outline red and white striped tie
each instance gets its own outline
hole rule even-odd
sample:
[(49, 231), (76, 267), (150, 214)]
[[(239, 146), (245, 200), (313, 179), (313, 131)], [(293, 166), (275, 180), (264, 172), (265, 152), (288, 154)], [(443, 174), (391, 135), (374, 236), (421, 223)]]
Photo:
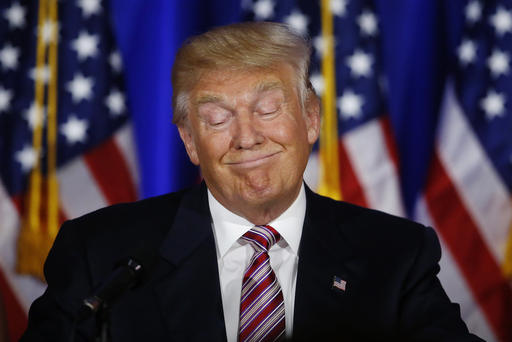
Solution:
[(255, 251), (243, 279), (241, 295), (239, 333), (239, 342), (254, 341), (276, 341), (285, 333), (285, 311), (283, 295), (281, 288), (273, 270), (270, 265), (268, 251), (272, 245), (279, 241), (280, 235), (275, 229), (268, 225), (266, 226), (256, 226), (244, 234), (242, 238), (249, 242)]

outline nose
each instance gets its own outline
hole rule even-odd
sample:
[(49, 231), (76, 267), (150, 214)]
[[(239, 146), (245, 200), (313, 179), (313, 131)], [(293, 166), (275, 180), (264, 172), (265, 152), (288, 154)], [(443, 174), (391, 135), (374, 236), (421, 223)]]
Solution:
[(233, 137), (234, 147), (237, 149), (250, 149), (257, 145), (261, 144), (264, 140), (264, 136), (262, 131), (255, 121), (253, 115), (249, 114), (239, 114), (236, 119), (236, 123), (234, 126), (235, 131)]

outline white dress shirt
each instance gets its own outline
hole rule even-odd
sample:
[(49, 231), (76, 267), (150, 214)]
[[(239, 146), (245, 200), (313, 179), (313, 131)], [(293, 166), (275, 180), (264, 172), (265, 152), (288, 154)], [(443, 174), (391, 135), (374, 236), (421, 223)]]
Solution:
[[(212, 225), (215, 239), (223, 308), (228, 342), (236, 342), (238, 338), (240, 296), (243, 276), (254, 251), (250, 244), (239, 238), (255, 225), (245, 219), (231, 212), (218, 202), (208, 190), (208, 198), (209, 206), (212, 217)], [(270, 248), (269, 254), (271, 267), (274, 271), (282, 289), (285, 305), (286, 336), (291, 337), (293, 325), (293, 315), (298, 263), (298, 251), (306, 209), (306, 201), (304, 185), (302, 185), (298, 196), (291, 206), (277, 218), (268, 224), (278, 231), (281, 236), (280, 242)]]

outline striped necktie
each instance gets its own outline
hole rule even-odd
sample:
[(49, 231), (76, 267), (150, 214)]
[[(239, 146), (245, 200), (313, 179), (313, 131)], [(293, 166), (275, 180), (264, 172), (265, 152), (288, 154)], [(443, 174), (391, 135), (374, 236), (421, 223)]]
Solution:
[(279, 241), (280, 235), (275, 229), (268, 225), (266, 226), (256, 226), (244, 234), (242, 238), (250, 243), (255, 252), (244, 275), (241, 294), (239, 333), (239, 342), (254, 341), (276, 341), (285, 333), (285, 311), (283, 295), (281, 288), (275, 274), (270, 265), (268, 251), (272, 245)]

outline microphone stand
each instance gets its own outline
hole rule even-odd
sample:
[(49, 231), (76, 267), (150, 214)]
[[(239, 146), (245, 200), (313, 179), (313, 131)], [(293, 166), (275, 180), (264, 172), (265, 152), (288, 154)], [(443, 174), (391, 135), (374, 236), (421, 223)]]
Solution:
[(111, 309), (106, 305), (102, 305), (100, 309), (96, 314), (97, 334), (95, 342), (111, 342), (110, 321), (110, 315)]
[[(95, 313), (94, 317), (96, 325), (95, 339), (93, 340), (96, 342), (111, 342), (111, 327), (110, 315), (111, 311), (109, 307), (103, 303)], [(81, 322), (76, 317), (73, 321), (69, 342), (74, 342), (76, 334), (77, 326)]]

